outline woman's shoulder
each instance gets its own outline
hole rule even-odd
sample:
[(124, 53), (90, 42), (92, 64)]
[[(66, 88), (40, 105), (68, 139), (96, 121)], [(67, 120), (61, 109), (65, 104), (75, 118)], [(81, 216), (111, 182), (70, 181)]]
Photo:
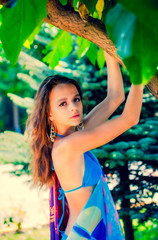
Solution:
[(62, 166), (64, 162), (67, 163), (71, 161), (72, 161), (72, 159), (80, 158), (80, 155), (82, 154), (77, 154), (79, 153), (75, 152), (73, 146), (69, 146), (71, 145), (67, 144), (66, 137), (63, 139), (61, 139), (57, 141), (54, 144), (53, 142), (52, 152), (51, 150), (51, 155), (54, 165), (59, 166), (62, 164)]

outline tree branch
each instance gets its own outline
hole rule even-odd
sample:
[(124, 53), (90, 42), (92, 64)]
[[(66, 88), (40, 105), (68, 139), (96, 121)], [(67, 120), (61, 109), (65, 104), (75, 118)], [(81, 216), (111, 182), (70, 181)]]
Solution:
[[(109, 38), (106, 32), (105, 25), (100, 21), (91, 17), (89, 17), (87, 22), (83, 21), (78, 12), (74, 11), (74, 10), (70, 5), (64, 6), (60, 4), (59, 0), (48, 0), (47, 5), (47, 14), (48, 12), (47, 18), (43, 20), (61, 29), (74, 34), (82, 37), (94, 43), (100, 47), (112, 56), (115, 57), (120, 64), (125, 67), (124, 63), (121, 59), (117, 54), (117, 50), (112, 42)], [(151, 93), (158, 99), (158, 77), (156, 76), (151, 79), (151, 80), (146, 86)]]
[(148, 90), (152, 93), (153, 96), (156, 96), (154, 97), (158, 99), (158, 77), (156, 74), (146, 86)]
[(47, 17), (44, 21), (53, 25), (61, 29), (74, 34), (82, 37), (94, 43), (100, 47), (112, 56), (115, 57), (118, 62), (125, 67), (123, 62), (119, 56), (118, 57), (117, 52), (116, 48), (112, 42), (109, 38), (106, 32), (105, 25), (100, 21), (91, 17), (89, 17), (87, 22), (83, 21), (78, 12), (74, 11), (74, 10), (70, 5), (64, 6), (57, 0), (48, 0), (47, 5), (47, 13), (48, 13)]
[(4, 5), (8, 2), (10, 1), (8, 0), (0, 0), (0, 4), (3, 5)]

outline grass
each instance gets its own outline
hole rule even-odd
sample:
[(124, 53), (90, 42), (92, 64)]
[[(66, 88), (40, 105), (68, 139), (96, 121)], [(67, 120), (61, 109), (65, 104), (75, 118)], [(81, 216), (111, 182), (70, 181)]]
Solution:
[[(4, 235), (0, 235), (0, 240), (48, 240), (50, 239), (50, 235), (49, 226), (45, 226), (38, 229), (32, 228), (34, 229), (22, 230), (25, 232), (17, 233), (8, 233)], [(141, 225), (138, 228), (135, 232), (135, 240), (157, 240), (158, 238), (158, 227), (157, 223), (155, 226), (154, 224), (149, 228), (150, 227), (146, 228)]]
[(50, 238), (49, 226), (47, 226), (37, 229), (33, 228), (33, 229), (22, 230), (24, 231), (20, 233), (9, 233), (1, 235), (0, 234), (0, 239), (3, 240), (49, 240)]

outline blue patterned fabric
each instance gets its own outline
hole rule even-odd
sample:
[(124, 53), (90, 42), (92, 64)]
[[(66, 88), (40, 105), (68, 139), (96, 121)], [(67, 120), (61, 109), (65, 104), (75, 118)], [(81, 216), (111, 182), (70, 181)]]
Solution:
[[(109, 189), (103, 172), (98, 160), (90, 151), (89, 151), (84, 154), (85, 160), (85, 171), (82, 185), (78, 188), (86, 186), (96, 185), (91, 195), (91, 196), (78, 216), (75, 223), (66, 239), (69, 240), (82, 240), (86, 239), (97, 240), (125, 240), (122, 230), (119, 219), (118, 214), (116, 209)], [(60, 188), (59, 198), (63, 200), (63, 211), (64, 209), (64, 201), (65, 197), (64, 195), (65, 192)], [(61, 225), (62, 219), (59, 220)], [(73, 189), (67, 192), (74, 191)]]
[[(92, 186), (96, 185), (98, 182), (100, 178), (102, 173), (98, 160), (94, 158), (92, 158), (92, 153), (89, 151), (84, 153), (85, 167), (84, 175), (82, 183), (82, 185), (76, 188), (66, 191), (64, 191), (60, 186), (59, 191), (59, 193), (58, 200), (62, 200), (63, 206), (63, 212), (59, 222), (58, 228), (59, 232), (63, 233), (64, 232), (60, 230), (60, 227), (62, 223), (64, 217), (65, 203), (65, 195), (63, 194), (78, 190), (79, 189), (83, 187)], [(95, 171), (95, 175), (94, 173)]]
[(60, 240), (66, 240), (68, 236), (65, 234), (65, 231), (62, 235), (62, 239)]

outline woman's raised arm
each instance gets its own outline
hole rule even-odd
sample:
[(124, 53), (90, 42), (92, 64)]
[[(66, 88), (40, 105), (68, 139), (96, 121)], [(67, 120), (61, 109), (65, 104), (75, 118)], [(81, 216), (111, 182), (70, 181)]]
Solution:
[(108, 74), (107, 81), (107, 95), (103, 101), (101, 102), (95, 107), (84, 117), (83, 121), (85, 129), (90, 129), (95, 127), (106, 121), (111, 115), (118, 107), (124, 100), (125, 96), (124, 95), (124, 89), (122, 76), (118, 62), (106, 52), (104, 52), (106, 60), (107, 68), (107, 76)]
[(105, 122), (98, 126), (93, 129), (86, 130), (78, 132), (75, 132), (68, 136), (63, 139), (63, 140), (59, 146), (59, 147), (61, 154), (64, 154), (65, 160), (72, 159), (72, 154), (80, 155), (81, 154), (87, 151), (101, 146), (109, 142), (139, 122), (139, 119), (142, 105), (143, 91), (143, 86), (142, 84), (138, 85), (137, 86), (132, 84), (124, 109), (121, 115), (118, 116)]
[(107, 53), (104, 50), (105, 60), (106, 58), (107, 70), (108, 79), (107, 77), (108, 82), (107, 87), (107, 97), (112, 98), (110, 99), (116, 102), (120, 102), (124, 101), (125, 98), (124, 89), (122, 75), (120, 69), (119, 64), (116, 60), (116, 59), (112, 57)]

